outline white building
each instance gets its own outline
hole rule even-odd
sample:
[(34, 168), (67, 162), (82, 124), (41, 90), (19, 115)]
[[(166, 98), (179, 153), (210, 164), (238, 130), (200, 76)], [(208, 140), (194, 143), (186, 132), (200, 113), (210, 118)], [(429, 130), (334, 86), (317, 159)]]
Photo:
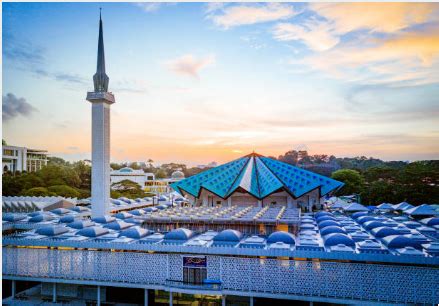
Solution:
[(142, 169), (138, 170), (135, 170), (129, 167), (125, 167), (118, 170), (112, 170), (110, 173), (110, 177), (111, 185), (120, 182), (124, 180), (128, 180), (137, 183), (142, 188), (146, 187), (146, 182), (149, 181), (154, 181), (155, 177), (153, 173), (145, 173)]
[(43, 167), (47, 165), (48, 159), (47, 160), (48, 153), (46, 150), (32, 149), (24, 147), (12, 146), (7, 145), (3, 145), (2, 165), (3, 173), (9, 171), (13, 172), (18, 171), (23, 172), (21, 171), (34, 172), (39, 170)]

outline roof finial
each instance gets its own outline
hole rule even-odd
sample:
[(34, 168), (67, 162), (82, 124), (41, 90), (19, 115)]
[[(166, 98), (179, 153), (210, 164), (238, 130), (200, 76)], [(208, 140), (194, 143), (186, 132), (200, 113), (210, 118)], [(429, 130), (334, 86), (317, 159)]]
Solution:
[(101, 15), (101, 7), (100, 9), (99, 32), (98, 44), (97, 65), (97, 69), (96, 73), (93, 78), (94, 82), (94, 86), (95, 92), (108, 92), (108, 85), (109, 79), (105, 72), (105, 57), (104, 50), (103, 31), (103, 27)]
[(101, 13), (102, 7), (98, 8), (100, 9), (100, 22), (101, 20)]

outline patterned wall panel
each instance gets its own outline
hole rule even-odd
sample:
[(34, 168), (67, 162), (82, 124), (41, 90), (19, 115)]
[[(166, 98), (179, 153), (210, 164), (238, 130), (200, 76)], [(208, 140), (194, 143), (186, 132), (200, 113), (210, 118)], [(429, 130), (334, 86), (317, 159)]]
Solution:
[[(234, 257), (207, 256), (208, 279), (221, 279), (224, 289), (238, 291), (261, 293), (330, 297), (344, 299), (363, 300), (405, 303), (439, 303), (439, 268), (412, 266), (357, 263), (300, 261), (288, 260)], [(166, 285), (166, 279), (182, 280), (182, 256), (178, 254), (169, 254), (126, 252), (114, 252), (77, 250), (73, 251), (61, 250), (17, 248), (7, 248), (3, 247), (3, 275), (9, 275), (47, 278), (51, 277), (80, 280), (88, 280), (137, 284), (151, 284)]]

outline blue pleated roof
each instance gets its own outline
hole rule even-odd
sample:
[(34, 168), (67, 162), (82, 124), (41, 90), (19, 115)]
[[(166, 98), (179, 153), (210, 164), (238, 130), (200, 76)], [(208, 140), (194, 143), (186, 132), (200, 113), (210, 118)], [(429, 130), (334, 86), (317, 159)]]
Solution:
[(343, 186), (343, 183), (321, 175), (254, 153), (253, 153), (230, 162), (205, 171), (175, 183), (171, 184), (172, 188), (181, 193), (185, 192), (197, 198), (203, 188), (225, 199), (238, 189), (244, 190), (258, 199), (262, 199), (275, 192), (284, 190), (296, 198), (301, 196), (319, 187), (321, 196), (326, 194)]

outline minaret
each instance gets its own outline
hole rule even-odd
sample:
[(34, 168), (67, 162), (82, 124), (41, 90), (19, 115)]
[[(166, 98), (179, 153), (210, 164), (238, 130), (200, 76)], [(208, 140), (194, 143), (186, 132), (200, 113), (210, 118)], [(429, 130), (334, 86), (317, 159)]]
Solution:
[(99, 27), (98, 52), (97, 57), (97, 70), (93, 77), (94, 87), (94, 92), (87, 92), (87, 100), (92, 103), (92, 176), (91, 180), (92, 186), (91, 197), (92, 209), (92, 217), (104, 216), (108, 213), (108, 209), (110, 198), (110, 107), (115, 101), (114, 95), (108, 91), (109, 78), (105, 72), (105, 61), (103, 35), (102, 19), (100, 14)]

